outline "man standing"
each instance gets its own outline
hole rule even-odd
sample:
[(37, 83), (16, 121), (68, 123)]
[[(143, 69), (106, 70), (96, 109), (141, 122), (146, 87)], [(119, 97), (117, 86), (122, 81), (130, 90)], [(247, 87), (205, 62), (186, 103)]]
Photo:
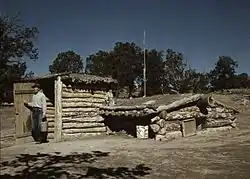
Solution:
[(42, 132), (41, 131), (41, 124), (44, 119), (46, 119), (46, 110), (47, 106), (46, 101), (46, 97), (43, 92), (39, 84), (36, 84), (31, 87), (34, 89), (35, 93), (33, 96), (32, 102), (30, 103), (24, 102), (24, 105), (30, 109), (31, 109), (32, 113), (32, 135), (35, 141), (39, 143), (45, 142), (47, 138), (47, 135)]

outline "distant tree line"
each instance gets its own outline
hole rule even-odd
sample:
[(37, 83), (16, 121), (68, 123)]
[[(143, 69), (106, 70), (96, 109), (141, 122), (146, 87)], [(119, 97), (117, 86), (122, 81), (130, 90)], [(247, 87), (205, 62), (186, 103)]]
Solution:
[[(200, 72), (188, 65), (182, 53), (176, 52), (171, 49), (163, 51), (158, 51), (155, 49), (146, 49), (147, 95), (152, 95), (165, 93), (210, 92), (210, 91), (237, 88), (250, 88), (250, 81), (247, 73), (236, 74), (236, 69), (239, 63), (229, 56), (220, 56), (213, 70), (209, 72)], [(117, 42), (111, 51), (99, 51), (86, 57), (86, 70), (84, 67), (83, 58), (78, 54), (71, 50), (59, 53), (52, 63), (49, 67), (50, 73), (73, 72), (85, 72), (89, 74), (101, 76), (108, 76), (118, 80), (118, 85), (119, 89), (128, 88), (129, 96), (132, 96), (133, 92), (139, 90), (143, 95), (143, 78), (142, 74), (143, 66), (143, 50), (134, 43), (124, 42)], [(18, 17), (9, 17), (1, 15), (0, 20), (0, 61), (0, 101), (12, 101), (13, 82), (18, 79), (24, 76), (32, 76), (33, 72), (26, 72), (27, 67), (26, 64), (27, 59), (38, 60), (38, 49), (35, 47), (34, 42), (38, 34), (37, 28), (33, 27), (30, 28), (22, 25)]]

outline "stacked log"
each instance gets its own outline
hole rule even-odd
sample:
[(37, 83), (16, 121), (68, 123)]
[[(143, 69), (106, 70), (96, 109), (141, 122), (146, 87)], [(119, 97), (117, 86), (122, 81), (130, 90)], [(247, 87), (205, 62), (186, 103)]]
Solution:
[(208, 108), (208, 113), (206, 116), (206, 120), (200, 125), (202, 125), (202, 129), (213, 128), (228, 127), (232, 127), (232, 128), (236, 126), (236, 123), (237, 119), (235, 115), (235, 111), (233, 109), (229, 109), (222, 106), (214, 106)]
[(165, 111), (160, 112), (159, 115), (151, 119), (151, 122), (150, 127), (153, 132), (155, 135), (155, 140), (159, 140), (162, 141), (177, 138), (182, 136), (182, 131), (181, 122), (182, 120), (191, 119), (196, 119), (199, 123), (199, 119), (201, 121), (200, 126), (196, 126), (198, 130), (199, 129), (203, 129), (201, 130), (209, 129), (213, 128), (213, 130), (217, 130), (214, 128), (218, 128), (218, 131), (222, 130), (223, 127), (227, 129), (231, 126), (231, 128), (236, 126), (236, 121), (235, 110), (233, 109), (227, 108), (220, 105), (216, 105), (212, 106), (208, 106), (207, 108), (208, 114), (204, 114), (200, 112), (200, 109), (196, 106), (192, 106), (180, 109), (181, 110), (169, 112)]
[(54, 125), (55, 113), (55, 109), (53, 103), (48, 100), (47, 101), (47, 105), (46, 118), (48, 122), (48, 139), (53, 139), (54, 137)]
[(104, 119), (99, 115), (99, 108), (104, 104), (106, 92), (102, 91), (95, 91), (79, 89), (74, 89), (69, 85), (63, 85), (62, 94), (62, 137), (65, 139), (72, 139), (81, 137), (92, 136), (98, 135), (106, 133), (106, 128), (104, 123)]
[(152, 108), (150, 108), (145, 105), (141, 105), (139, 106), (102, 106), (100, 109), (99, 113), (100, 115), (111, 116), (126, 116), (137, 117), (144, 116), (155, 113), (157, 112)]
[[(166, 111), (162, 111), (159, 115), (151, 119), (151, 122), (150, 127), (155, 136), (155, 140), (160, 141), (172, 140), (173, 139), (182, 137), (182, 132), (181, 121), (186, 119), (195, 118), (193, 117), (197, 115), (197, 112), (193, 111), (196, 108), (188, 108), (181, 111), (175, 111), (168, 113)], [(188, 110), (192, 110), (192, 111), (188, 111)]]

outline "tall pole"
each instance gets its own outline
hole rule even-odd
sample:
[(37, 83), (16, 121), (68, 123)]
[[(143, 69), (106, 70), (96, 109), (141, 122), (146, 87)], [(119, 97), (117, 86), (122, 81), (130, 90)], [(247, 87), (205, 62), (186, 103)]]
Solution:
[(144, 81), (143, 79), (144, 83), (144, 96), (142, 97), (146, 97), (146, 53), (145, 42), (146, 44), (145, 40), (146, 32), (144, 29), (144, 37), (143, 41), (144, 51), (144, 58), (143, 73), (143, 77)]

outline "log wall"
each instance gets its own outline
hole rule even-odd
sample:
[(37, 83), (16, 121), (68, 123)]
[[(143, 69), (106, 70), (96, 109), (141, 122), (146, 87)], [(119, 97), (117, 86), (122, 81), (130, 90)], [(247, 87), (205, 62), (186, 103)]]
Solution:
[(55, 108), (53, 104), (53, 103), (48, 100), (47, 101), (47, 107), (46, 116), (48, 123), (48, 139), (54, 139), (54, 128), (55, 112)]
[(90, 90), (84, 89), (80, 87), (72, 89), (72, 86), (63, 84), (62, 93), (62, 139), (74, 139), (82, 137), (99, 135), (106, 134), (106, 127), (104, 123), (104, 118), (99, 115), (98, 112), (100, 106), (104, 105), (105, 97), (107, 93), (106, 91)]
[(155, 140), (160, 140), (160, 141), (172, 139), (181, 137), (183, 136), (182, 131), (182, 127), (181, 122), (184, 120), (195, 118), (196, 120), (196, 124), (197, 130), (203, 130), (211, 128), (231, 127), (235, 127), (236, 125), (236, 117), (234, 111), (230, 109), (228, 109), (222, 106), (207, 107), (207, 111), (208, 113), (206, 115), (201, 113), (198, 107), (194, 106), (190, 107), (188, 107), (175, 111), (167, 113), (166, 111), (162, 111), (159, 115), (151, 119), (150, 129), (154, 133), (155, 137)]

